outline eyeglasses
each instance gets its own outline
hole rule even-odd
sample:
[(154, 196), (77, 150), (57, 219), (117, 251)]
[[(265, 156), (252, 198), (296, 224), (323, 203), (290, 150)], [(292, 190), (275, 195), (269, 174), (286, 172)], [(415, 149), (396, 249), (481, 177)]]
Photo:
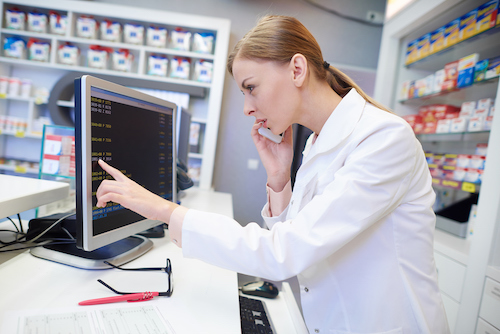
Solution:
[[(168, 290), (164, 292), (159, 292), (158, 295), (161, 296), (165, 296), (170, 297), (173, 291), (172, 274), (172, 268), (170, 259), (166, 258), (166, 267), (161, 267), (139, 268), (121, 268), (120, 266), (116, 266), (106, 261), (105, 263), (116, 269), (127, 271), (163, 271), (167, 273), (168, 277)], [(102, 280), (98, 279), (98, 282), (102, 284), (106, 287), (112, 291), (117, 294), (126, 295), (124, 294), (144, 293), (142, 292), (121, 292), (116, 290)]]

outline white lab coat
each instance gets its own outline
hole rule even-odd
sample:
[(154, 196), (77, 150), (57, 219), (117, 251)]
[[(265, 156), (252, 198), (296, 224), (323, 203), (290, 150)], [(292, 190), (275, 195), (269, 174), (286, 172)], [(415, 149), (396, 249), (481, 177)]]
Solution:
[(269, 230), (261, 228), (253, 222), (243, 227), (232, 219), (190, 209), (183, 220), (183, 254), (235, 271), (272, 280), (282, 280), (297, 275), (301, 290), (302, 311), (310, 333), (355, 333), (414, 334), (418, 333), (441, 334), (450, 333), (437, 284), (437, 276), (433, 255), (433, 235), (435, 216), (431, 208), (435, 198), (431, 185), (431, 178), (421, 146), (407, 123), (399, 117), (368, 104), (353, 88), (343, 99), (327, 121), (313, 146), (310, 137), (304, 151), (304, 159), (297, 175), (290, 204), (279, 217), (266, 217), (267, 205), (263, 208), (263, 215)]

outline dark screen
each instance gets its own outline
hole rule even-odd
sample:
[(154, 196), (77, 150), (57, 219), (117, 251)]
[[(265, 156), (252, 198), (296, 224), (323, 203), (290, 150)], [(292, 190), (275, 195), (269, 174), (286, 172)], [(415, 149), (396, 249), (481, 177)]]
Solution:
[(172, 199), (173, 134), (172, 136), (173, 110), (168, 108), (92, 87), (91, 92), (91, 120), (92, 182), (93, 234), (97, 235), (135, 222), (146, 218), (115, 203), (110, 203), (104, 208), (96, 208), (96, 191), (103, 179), (113, 179), (110, 175), (104, 172), (97, 163), (98, 159), (102, 159), (112, 166), (118, 169), (128, 177), (152, 192), (166, 199)]

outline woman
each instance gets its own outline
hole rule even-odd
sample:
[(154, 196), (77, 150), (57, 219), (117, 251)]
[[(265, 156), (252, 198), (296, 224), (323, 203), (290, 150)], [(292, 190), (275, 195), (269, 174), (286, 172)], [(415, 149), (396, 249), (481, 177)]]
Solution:
[[(243, 227), (233, 220), (219, 215), (187, 209), (153, 195), (104, 163), (99, 163), (117, 181), (103, 181), (97, 193), (99, 207), (110, 201), (117, 202), (149, 218), (161, 220), (169, 224), (171, 238), (182, 248), (184, 256), (197, 258), (216, 265), (246, 274), (273, 280), (282, 280), (297, 275), (300, 286), (303, 314), (310, 333), (449, 333), (448, 327), (438, 288), (433, 253), (433, 235), (435, 217), (431, 207), (435, 198), (431, 185), (431, 178), (422, 149), (408, 124), (376, 103), (346, 76), (324, 61), (318, 44), (308, 30), (294, 18), (281, 16), (266, 16), (238, 43), (230, 55), (227, 66), (245, 96), (244, 113), (256, 118), (251, 134), (267, 173), (268, 203), (263, 207), (262, 215), (269, 229), (263, 229), (253, 222)], [(302, 165), (297, 174), (293, 192), (290, 183), (290, 170), (292, 159), (292, 127), (295, 122), (314, 131), (306, 145)], [(258, 134), (260, 127), (268, 128), (275, 134), (283, 133), (283, 140), (279, 145)]]

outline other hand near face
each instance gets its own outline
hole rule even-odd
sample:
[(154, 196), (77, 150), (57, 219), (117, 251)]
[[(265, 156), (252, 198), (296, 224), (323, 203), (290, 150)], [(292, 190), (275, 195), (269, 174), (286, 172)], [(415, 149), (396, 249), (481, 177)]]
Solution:
[(281, 191), (286, 184), (290, 179), (290, 170), (293, 157), (293, 141), (292, 126), (289, 126), (287, 130), (283, 133), (283, 139), (281, 143), (277, 144), (259, 134), (258, 129), (263, 126), (259, 122), (255, 122), (251, 131), (251, 135), (267, 174), (268, 178), (268, 185), (275, 191)]
[(117, 169), (109, 165), (100, 159), (98, 162), (102, 169), (112, 176), (115, 180), (104, 180), (97, 189), (96, 196), (98, 200), (97, 207), (105, 207), (107, 202), (113, 202), (118, 203), (124, 207), (133, 211), (149, 219), (162, 221), (168, 223), (170, 219), (170, 215), (178, 205), (166, 200), (159, 196), (149, 191), (127, 177)]

